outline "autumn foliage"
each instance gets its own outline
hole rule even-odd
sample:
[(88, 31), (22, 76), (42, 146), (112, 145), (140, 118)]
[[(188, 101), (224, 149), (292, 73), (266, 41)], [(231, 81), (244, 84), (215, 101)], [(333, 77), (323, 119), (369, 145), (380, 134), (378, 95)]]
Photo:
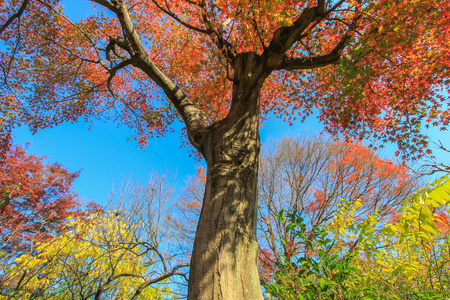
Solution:
[(17, 255), (22, 252), (30, 250), (35, 243), (45, 241), (55, 234), (60, 233), (66, 219), (71, 216), (85, 216), (101, 208), (92, 202), (87, 210), (82, 209), (80, 202), (72, 186), (74, 180), (79, 176), (79, 172), (70, 172), (59, 163), (47, 164), (46, 158), (27, 154), (24, 148), (18, 145), (12, 145), (6, 153), (6, 158), (2, 162), (0, 166), (0, 235), (2, 239), (1, 250), (11, 254)]
[[(449, 45), (445, 38), (449, 33), (448, 19), (450, 12), (448, 1), (392, 1), (388, 0), (366, 1), (343, 0), (329, 3), (323, 17), (311, 21), (297, 37), (297, 41), (286, 53), (284, 63), (280, 62), (266, 80), (262, 90), (261, 105), (262, 119), (271, 112), (289, 122), (317, 111), (329, 132), (376, 138), (397, 143), (404, 154), (419, 156), (427, 149), (427, 137), (420, 132), (422, 126), (446, 127), (449, 123), (446, 89), (449, 72)], [(68, 20), (61, 12), (58, 1), (31, 1), (22, 16), (4, 28), (1, 37), (3, 41), (1, 82), (4, 89), (2, 109), (10, 117), (1, 119), (3, 124), (28, 123), (35, 129), (83, 117), (89, 121), (101, 115), (135, 128), (140, 142), (144, 143), (148, 136), (165, 134), (177, 116), (173, 106), (164, 101), (155, 83), (149, 80), (142, 68), (136, 66), (135, 50), (121, 40), (121, 24), (117, 17), (107, 13), (113, 6), (107, 1), (97, 0), (101, 6), (87, 18), (76, 23)], [(153, 1), (141, 2), (127, 1), (127, 5), (134, 8), (129, 12), (148, 56), (170, 78), (174, 80), (205, 115), (204, 123), (220, 120), (227, 116), (231, 103), (234, 68), (232, 61), (237, 54), (254, 52), (262, 57), (274, 49), (281, 28), (300, 26), (298, 20), (316, 5), (316, 1), (180, 1)], [(1, 17), (4, 22), (21, 7), (22, 1), (3, 1)], [(327, 62), (335, 54), (340, 54), (339, 64)], [(20, 92), (26, 109), (17, 100)], [(32, 93), (23, 93), (30, 88)]]
[[(128, 224), (124, 218), (111, 211), (105, 213), (94, 213), (86, 218), (70, 217), (67, 223), (71, 230), (55, 236), (45, 242), (41, 242), (36, 245), (36, 253), (28, 252), (15, 259), (14, 264), (5, 271), (9, 279), (4, 282), (0, 282), (0, 295), (8, 296), (14, 299), (67, 299), (98, 299), (102, 298), (115, 299), (152, 299), (156, 300), (174, 298), (168, 287), (153, 287), (145, 282), (153, 275), (151, 271), (156, 263), (148, 260), (146, 254), (149, 250), (135, 238), (143, 224)], [(164, 281), (163, 277), (153, 281)]]

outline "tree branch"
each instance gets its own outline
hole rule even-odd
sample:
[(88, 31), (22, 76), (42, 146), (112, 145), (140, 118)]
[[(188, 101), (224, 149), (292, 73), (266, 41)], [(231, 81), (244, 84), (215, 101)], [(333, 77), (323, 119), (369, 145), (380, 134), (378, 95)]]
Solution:
[(304, 10), (293, 24), (292, 26), (285, 27), (281, 27), (275, 31), (273, 38), (264, 54), (268, 57), (268, 67), (275, 67), (277, 63), (281, 63), (287, 50), (294, 45), (294, 43), (301, 39), (303, 33), (308, 27), (311, 23), (324, 18), (319, 13), (317, 7), (312, 8), (308, 8)]
[(0, 35), (4, 32), (9, 25), (16, 19), (20, 17), (24, 12), (26, 8), (29, 3), (29, 0), (24, 0), (21, 5), (19, 9), (15, 14), (11, 15), (5, 23), (1, 26), (0, 31)]
[(340, 1), (329, 10), (325, 11), (326, 5), (324, 1), (318, 0), (318, 7), (305, 10), (295, 22), (293, 26), (281, 28), (275, 32), (273, 39), (267, 53), (267, 65), (275, 70), (281, 70), (310, 69), (317, 68), (332, 64), (338, 63), (342, 52), (352, 37), (352, 32), (358, 32), (356, 28), (357, 23), (361, 16), (358, 9), (350, 24), (344, 22), (348, 27), (347, 31), (341, 38), (332, 51), (327, 54), (318, 56), (297, 58), (288, 58), (285, 53), (296, 41), (301, 41), (303, 31), (307, 29), (312, 22), (314, 22), (313, 27), (320, 23), (323, 19), (327, 19), (328, 15), (342, 4), (343, 0)]
[(171, 272), (164, 274), (153, 279), (147, 281), (139, 286), (135, 293), (131, 299), (132, 300), (137, 299), (137, 298), (142, 292), (146, 287), (152, 284), (160, 282), (165, 279), (166, 279), (175, 275), (182, 276), (187, 280), (186, 275), (186, 274), (178, 272), (177, 271), (178, 269), (189, 266), (189, 264), (182, 264), (173, 268)]
[(194, 31), (208, 35), (212, 34), (211, 30), (207, 29), (203, 29), (190, 24), (182, 20), (174, 13), (168, 8), (166, 9), (158, 3), (157, 2), (156, 0), (151, 0), (159, 9), (183, 26)]
[(325, 55), (310, 57), (294, 58), (286, 57), (281, 65), (276, 68), (277, 71), (282, 69), (286, 70), (307, 69), (312, 69), (326, 66), (331, 64), (335, 64), (339, 62), (341, 57), (341, 54), (345, 46), (350, 39), (350, 34), (345, 34), (339, 42), (331, 52)]
[(129, 46), (132, 51), (134, 59), (132, 65), (140, 69), (162, 89), (181, 116), (186, 125), (189, 139), (194, 147), (200, 150), (200, 142), (206, 129), (207, 119), (203, 112), (196, 107), (196, 106), (187, 96), (176, 83), (160, 70), (155, 63), (151, 60), (146, 51), (134, 26), (129, 13), (128, 8), (123, 1), (118, 1), (110, 2), (103, 0), (91, 0), (109, 9), (116, 14), (121, 25), (124, 36), (124, 42)]
[(111, 3), (109, 1), (105, 0), (89, 0), (91, 1), (105, 7), (106, 8), (117, 14), (118, 12), (117, 8)]
[(326, 1), (324, 0), (318, 0), (317, 2), (317, 6), (318, 12), (320, 15), (324, 15), (326, 11)]
[[(297, 42), (301, 40), (305, 35), (304, 31), (309, 28), (313, 28), (344, 3), (344, 0), (340, 0), (331, 8), (327, 11), (327, 5), (325, 0), (317, 0), (317, 7), (306, 8), (294, 22), (292, 26), (282, 27), (276, 30), (273, 38), (264, 54), (266, 56), (267, 66), (273, 70), (277, 70), (284, 69), (288, 70), (297, 69), (309, 69), (323, 66), (337, 62), (342, 51), (351, 36), (348, 30), (334, 49), (328, 54), (316, 57), (300, 58), (287, 58), (285, 53)], [(357, 11), (352, 21), (348, 26), (354, 30), (356, 22), (360, 17), (359, 11)]]

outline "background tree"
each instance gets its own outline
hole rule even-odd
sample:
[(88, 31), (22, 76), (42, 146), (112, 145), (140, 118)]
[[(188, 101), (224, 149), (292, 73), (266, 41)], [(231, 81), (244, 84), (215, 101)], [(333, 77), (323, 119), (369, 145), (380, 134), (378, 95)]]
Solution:
[[(417, 192), (404, 203), (392, 222), (386, 223), (382, 230), (369, 232), (368, 237), (362, 245), (361, 249), (371, 249), (373, 258), (365, 254), (366, 259), (359, 260), (357, 265), (361, 272), (361, 277), (366, 279), (365, 284), (371, 290), (375, 297), (388, 297), (392, 299), (402, 298), (407, 299), (447, 299), (450, 295), (450, 275), (449, 271), (450, 265), (450, 238), (449, 234), (450, 224), (450, 183), (448, 176), (444, 176)], [(381, 277), (377, 270), (383, 270)]]
[[(402, 202), (410, 196), (419, 186), (419, 179), (409, 174), (406, 166), (382, 158), (359, 142), (347, 142), (321, 137), (308, 139), (284, 138), (262, 152), (260, 166), (259, 195), (259, 214), (258, 225), (260, 246), (262, 250), (260, 260), (262, 280), (271, 280), (270, 276), (281, 263), (281, 255), (287, 262), (292, 255), (293, 248), (300, 242), (294, 231), (286, 231), (287, 222), (282, 222), (273, 216), (282, 210), (304, 219), (305, 233), (309, 239), (314, 239), (314, 228), (320, 228), (331, 221), (339, 210), (344, 200), (352, 203), (358, 200), (360, 204), (353, 214), (356, 221), (376, 212), (382, 219), (397, 211)], [(347, 240), (347, 244), (356, 246), (357, 240)], [(279, 239), (285, 240), (286, 244), (280, 244)]]
[[(317, 111), (329, 132), (396, 142), (403, 154), (419, 156), (428, 150), (426, 137), (419, 131), (423, 123), (446, 127), (449, 122), (446, 94), (440, 91), (447, 87), (449, 52), (447, 41), (449, 1), (391, 1), (387, 0), (289, 1), (159, 1), (91, 0), (101, 7), (93, 15), (77, 23), (67, 20), (55, 2), (32, 1), (16, 26), (8, 26), (0, 36), (6, 46), (2, 53), (8, 63), (9, 90), (5, 90), (3, 104), (19, 108), (14, 122), (30, 124), (33, 130), (83, 117), (86, 121), (101, 116), (135, 128), (138, 141), (143, 145), (148, 136), (165, 134), (175, 118), (183, 120), (190, 143), (204, 156), (208, 167), (205, 194), (191, 262), (189, 299), (261, 299), (256, 262), (258, 254), (256, 237), (259, 136), (259, 119), (271, 112), (291, 120), (296, 112), (304, 116)], [(22, 2), (3, 1), (2, 8), (3, 21), (9, 17), (8, 11), (16, 11)]]
[(192, 248), (195, 237), (197, 226), (201, 211), (203, 195), (205, 188), (206, 176), (204, 167), (198, 167), (196, 175), (187, 179), (186, 182), (186, 187), (179, 197), (179, 199), (175, 204), (175, 206), (177, 213), (169, 216), (168, 220), (174, 231), (174, 235), (179, 242), (179, 245), (183, 247), (188, 258), (189, 259), (192, 252)]
[(103, 214), (96, 214), (89, 216), (88, 221), (75, 218), (67, 224), (73, 229), (40, 244), (36, 248), (37, 253), (26, 253), (15, 260), (15, 266), (7, 271), (11, 278), (2, 288), (3, 295), (13, 299), (103, 299), (107, 298), (122, 299), (162, 299), (171, 293), (170, 289), (150, 286), (150, 282), (157, 283), (165, 279), (147, 277), (153, 263), (145, 260), (148, 249), (143, 248), (135, 238), (136, 231), (140, 229), (141, 224), (135, 224), (130, 227), (117, 213), (108, 212)]
[(51, 237), (67, 230), (67, 219), (71, 217), (85, 218), (94, 212), (103, 210), (100, 206), (92, 202), (85, 207), (81, 205), (77, 195), (73, 190), (72, 182), (78, 177), (79, 172), (70, 172), (59, 163), (46, 164), (45, 158), (27, 154), (22, 146), (12, 144), (5, 153), (5, 157), (1, 160), (0, 169), (0, 287), (11, 278), (5, 271), (13, 265), (13, 260), (24, 253), (36, 253), (36, 244), (48, 241)]
[(59, 163), (45, 164), (45, 158), (27, 154), (22, 146), (12, 145), (7, 152), (5, 157), (0, 166), (0, 221), (1, 250), (7, 253), (17, 255), (30, 250), (35, 243), (45, 241), (55, 234), (60, 233), (67, 218), (73, 216), (84, 216), (102, 208), (94, 203), (90, 203), (87, 210), (82, 207), (78, 198), (72, 187), (73, 181), (79, 176), (79, 172), (70, 172)]
[[(448, 173), (450, 172), (450, 164), (446, 162), (438, 161), (436, 160), (435, 156), (431, 155), (427, 155), (427, 156), (423, 161), (422, 168), (417, 172), (420, 174), (427, 175), (431, 175), (435, 173), (441, 172)], [(439, 140), (438, 142), (434, 143), (435, 147), (442, 153), (450, 153), (450, 149), (447, 147)]]
[[(145, 264), (152, 264), (152, 268), (148, 272), (147, 277), (152, 278), (159, 277), (168, 280), (180, 289), (172, 291), (186, 297), (186, 286), (188, 279), (189, 254), (186, 253), (185, 245), (179, 241), (179, 236), (174, 235), (169, 220), (174, 211), (173, 207), (177, 200), (177, 195), (175, 191), (174, 179), (172, 180), (169, 171), (161, 175), (154, 173), (151, 174), (145, 184), (133, 180), (129, 177), (123, 181), (117, 190), (113, 190), (110, 197), (110, 209), (120, 216), (125, 223), (132, 227), (136, 224), (140, 224), (139, 229), (134, 230), (134, 239), (145, 251)], [(179, 220), (181, 223), (185, 220)]]
[[(264, 286), (273, 298), (282, 299), (447, 299), (449, 295), (449, 274), (448, 269), (449, 261), (449, 220), (450, 188), (448, 177), (444, 176), (403, 201), (398, 211), (387, 221), (377, 213), (355, 219), (355, 214), (361, 204), (360, 201), (344, 201), (332, 221), (316, 229), (317, 235), (312, 239), (306, 236), (306, 225), (298, 214), (286, 214), (282, 211), (275, 216), (279, 222), (285, 224), (286, 231), (298, 237), (299, 243), (294, 245), (291, 256), (282, 256), (282, 260), (275, 275), (275, 280)], [(347, 241), (358, 237), (359, 243), (350, 248)], [(288, 242), (281, 238), (282, 243)]]
[[(7, 275), (1, 286), (2, 295), (15, 299), (31, 298), (48, 299), (105, 299), (162, 299), (173, 298), (177, 295), (168, 288), (169, 283), (187, 283), (187, 276), (184, 270), (189, 264), (181, 260), (171, 239), (165, 222), (169, 203), (174, 196), (173, 189), (166, 175), (161, 176), (153, 174), (145, 186), (128, 178), (123, 181), (120, 187), (112, 192), (108, 211), (92, 214), (87, 217), (73, 217), (64, 225), (68, 229), (43, 242), (36, 243), (33, 251), (26, 252), (16, 258), (4, 272)], [(183, 279), (177, 281), (174, 277)]]

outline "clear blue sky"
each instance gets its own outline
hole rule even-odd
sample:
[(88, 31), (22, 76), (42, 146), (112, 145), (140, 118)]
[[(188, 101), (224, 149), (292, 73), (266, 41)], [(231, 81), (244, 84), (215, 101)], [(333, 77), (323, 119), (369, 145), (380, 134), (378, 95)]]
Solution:
[[(14, 131), (14, 142), (22, 145), (27, 142), (31, 142), (27, 152), (39, 155), (47, 155), (49, 162), (59, 161), (71, 171), (82, 170), (80, 177), (75, 181), (74, 186), (82, 199), (94, 201), (103, 205), (107, 203), (108, 192), (112, 189), (113, 184), (118, 185), (123, 179), (131, 174), (134, 178), (145, 182), (153, 171), (163, 174), (168, 168), (171, 174), (177, 174), (176, 181), (178, 189), (184, 189), (185, 181), (189, 176), (194, 176), (200, 163), (193, 158), (188, 156), (192, 153), (188, 148), (181, 148), (180, 125), (175, 133), (169, 134), (162, 138), (156, 138), (149, 140), (148, 147), (144, 149), (138, 148), (137, 142), (132, 139), (128, 140), (132, 132), (126, 127), (118, 127), (114, 124), (98, 121), (89, 129), (89, 124), (83, 122), (62, 124), (53, 128), (41, 130), (33, 136), (26, 126)], [(321, 127), (314, 117), (310, 117), (303, 125), (299, 123), (290, 126), (280, 120), (275, 119), (267, 122), (267, 126), (261, 129), (261, 140), (263, 145), (269, 143), (271, 139), (277, 139), (284, 135), (291, 135), (312, 134), (320, 132)]]
[[(118, 127), (112, 123), (99, 122), (93, 123), (92, 130), (87, 123), (63, 124), (54, 128), (42, 130), (33, 136), (27, 128), (21, 128), (14, 131), (15, 143), (22, 144), (29, 141), (31, 144), (28, 149), (28, 153), (48, 156), (50, 162), (57, 161), (63, 164), (71, 171), (77, 171), (83, 169), (80, 176), (75, 182), (75, 189), (83, 200), (91, 200), (104, 205), (107, 203), (108, 192), (112, 189), (113, 184), (119, 184), (123, 178), (132, 174), (134, 179), (139, 179), (145, 182), (152, 171), (156, 171), (162, 174), (168, 169), (173, 174), (178, 173), (176, 182), (178, 189), (184, 189), (186, 178), (195, 175), (199, 163), (189, 156), (190, 152), (187, 148), (181, 148), (180, 129), (182, 125), (178, 126), (177, 131), (162, 138), (155, 138), (150, 140), (146, 149), (139, 149), (136, 142), (132, 140), (127, 141), (132, 132), (126, 127)], [(315, 117), (311, 115), (304, 124), (297, 122), (291, 127), (279, 120), (273, 119), (267, 122), (265, 127), (261, 129), (261, 140), (263, 145), (284, 135), (302, 135), (306, 133), (311, 135), (319, 133), (323, 128), (318, 122)], [(89, 14), (90, 5), (88, 1), (69, 0), (63, 2), (64, 11), (74, 20), (85, 17)], [(450, 139), (447, 132), (435, 132), (431, 133), (434, 140), (440, 139), (444, 143), (450, 146)], [(392, 157), (393, 147), (388, 148), (382, 157)], [(437, 157), (442, 161), (450, 162), (450, 155)]]

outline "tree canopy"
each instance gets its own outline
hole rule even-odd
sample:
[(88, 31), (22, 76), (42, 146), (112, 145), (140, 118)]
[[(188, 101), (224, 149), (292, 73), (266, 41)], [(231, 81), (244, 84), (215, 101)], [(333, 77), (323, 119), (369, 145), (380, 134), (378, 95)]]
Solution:
[[(262, 88), (261, 111), (263, 119), (271, 112), (288, 121), (314, 113), (318, 113), (327, 130), (364, 137), (370, 136), (397, 143), (404, 154), (419, 156), (427, 149), (427, 139), (419, 130), (425, 126), (447, 127), (449, 120), (447, 98), (449, 68), (448, 19), (450, 12), (447, 1), (363, 1), (359, 0), (323, 1), (174, 1), (118, 1), (96, 0), (91, 2), (97, 5), (89, 17), (76, 23), (65, 17), (57, 1), (3, 1), (1, 12), (2, 33), (1, 68), (3, 125), (17, 122), (29, 124), (35, 129), (82, 117), (88, 120), (101, 116), (112, 119), (136, 129), (136, 138), (144, 145), (147, 137), (167, 133), (174, 120), (182, 115), (190, 135), (192, 127), (208, 125), (224, 118), (232, 105), (233, 83), (239, 70), (239, 57), (253, 53), (256, 59), (265, 61), (264, 69), (267, 77)], [(172, 102), (163, 101), (167, 95)]]
[(47, 164), (44, 157), (27, 154), (22, 146), (16, 145), (11, 145), (6, 153), (5, 159), (1, 161), (0, 168), (0, 233), (1, 241), (0, 250), (9, 255), (17, 256), (24, 251), (29, 251), (36, 242), (42, 242), (48, 240), (55, 234), (62, 232), (67, 218), (72, 217), (84, 217), (96, 211), (100, 211), (102, 207), (92, 202), (88, 205), (88, 209), (83, 208), (72, 186), (74, 180), (79, 176), (79, 172), (70, 172), (59, 163)]

